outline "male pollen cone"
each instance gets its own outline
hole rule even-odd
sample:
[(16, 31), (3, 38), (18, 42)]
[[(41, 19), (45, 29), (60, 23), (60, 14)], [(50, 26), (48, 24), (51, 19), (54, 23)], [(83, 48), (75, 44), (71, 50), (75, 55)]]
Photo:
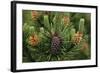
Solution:
[(69, 24), (70, 20), (69, 16), (65, 16), (63, 17), (64, 21), (64, 24), (67, 25)]
[(33, 46), (36, 46), (39, 42), (39, 37), (37, 35), (33, 35), (29, 37), (29, 44)]
[(77, 32), (72, 39), (72, 40), (75, 44), (79, 44), (82, 38), (83, 34), (81, 32)]
[(35, 11), (32, 11), (32, 18), (33, 20), (37, 20), (37, 19), (39, 16), (39, 12)]

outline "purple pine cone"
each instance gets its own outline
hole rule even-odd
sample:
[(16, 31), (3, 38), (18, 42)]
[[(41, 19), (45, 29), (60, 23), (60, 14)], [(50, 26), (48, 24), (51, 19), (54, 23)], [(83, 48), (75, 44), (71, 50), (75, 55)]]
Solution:
[(52, 54), (56, 54), (60, 51), (59, 50), (61, 44), (61, 40), (60, 37), (54, 36), (53, 37), (51, 43), (51, 52)]

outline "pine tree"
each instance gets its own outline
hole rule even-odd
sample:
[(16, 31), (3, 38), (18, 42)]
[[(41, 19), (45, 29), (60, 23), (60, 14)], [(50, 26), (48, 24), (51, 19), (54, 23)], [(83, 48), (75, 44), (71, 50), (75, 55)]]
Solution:
[[(90, 38), (90, 33), (86, 33), (86, 32), (90, 32), (84, 27), (88, 27), (86, 23), (84, 22), (89, 22), (90, 18), (88, 18), (88, 21), (86, 17), (88, 15), (89, 17), (89, 14), (85, 13), (84, 14), (78, 13), (63, 12), (59, 12), (41, 11), (23, 10), (23, 62), (34, 62), (51, 61), (56, 61), (71, 60), (75, 60), (90, 59), (91, 55), (90, 54)], [(79, 16), (80, 14), (80, 18)], [(89, 25), (91, 24), (87, 24)]]

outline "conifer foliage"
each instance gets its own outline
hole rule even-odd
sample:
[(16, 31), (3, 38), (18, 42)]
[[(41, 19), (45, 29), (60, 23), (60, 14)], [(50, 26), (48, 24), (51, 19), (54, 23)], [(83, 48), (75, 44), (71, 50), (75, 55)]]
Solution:
[(91, 57), (91, 45), (90, 26), (90, 15), (89, 13), (85, 13), (65, 12), (45, 11), (39, 11), (27, 10), (23, 10), (22, 15), (23, 13), (23, 18), (22, 16), (23, 22), (23, 31), (22, 29), (23, 35), (23, 42), (22, 40), (23, 46), (23, 62), (36, 62), (53, 61), (59, 61), (76, 60), (83, 60), (90, 59)]

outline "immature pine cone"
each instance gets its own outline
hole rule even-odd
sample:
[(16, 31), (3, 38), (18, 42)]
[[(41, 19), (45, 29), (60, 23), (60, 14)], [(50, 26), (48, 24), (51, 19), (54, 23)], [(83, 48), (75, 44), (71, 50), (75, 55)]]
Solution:
[(75, 44), (79, 44), (82, 39), (83, 34), (81, 32), (77, 32), (72, 39), (73, 43)]
[(65, 16), (63, 17), (64, 21), (64, 24), (67, 25), (70, 23), (70, 19), (69, 16)]
[(60, 49), (59, 49), (61, 45), (61, 38), (56, 35), (55, 34), (52, 38), (51, 45), (51, 53), (55, 55), (56, 54), (58, 54)]
[(39, 42), (39, 37), (37, 35), (33, 35), (29, 37), (29, 44), (33, 46), (36, 46)]
[(32, 11), (32, 18), (33, 20), (37, 20), (37, 19), (39, 16), (39, 12), (37, 11)]

